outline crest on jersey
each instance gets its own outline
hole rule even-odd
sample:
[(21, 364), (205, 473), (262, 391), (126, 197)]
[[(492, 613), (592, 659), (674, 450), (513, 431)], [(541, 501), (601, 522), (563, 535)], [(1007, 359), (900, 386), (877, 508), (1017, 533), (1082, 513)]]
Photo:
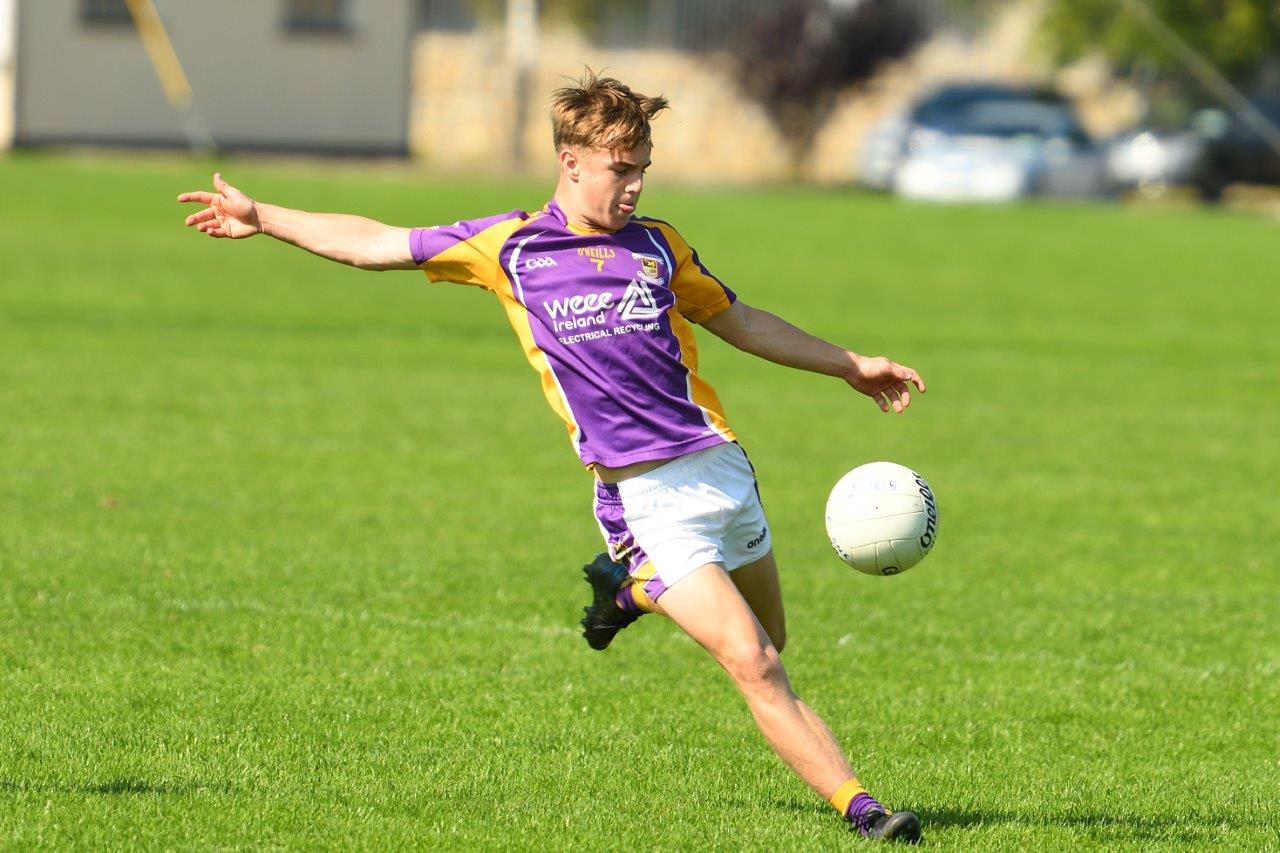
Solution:
[(633, 253), (633, 257), (640, 261), (641, 266), (639, 274), (641, 278), (653, 283), (662, 283), (661, 272), (661, 266), (663, 259), (657, 256), (639, 253)]
[(623, 294), (617, 309), (620, 316), (624, 321), (650, 320), (658, 318), (663, 314), (663, 310), (644, 279), (638, 278), (632, 280)]

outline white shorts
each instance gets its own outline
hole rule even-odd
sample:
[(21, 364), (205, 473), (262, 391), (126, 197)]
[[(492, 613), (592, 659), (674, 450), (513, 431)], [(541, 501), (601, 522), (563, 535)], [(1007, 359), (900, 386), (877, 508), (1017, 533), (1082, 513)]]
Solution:
[(680, 457), (644, 474), (614, 484), (596, 483), (595, 512), (611, 558), (627, 565), (628, 571), (651, 599), (657, 600), (667, 589), (703, 565), (718, 562), (730, 571), (759, 560), (771, 550), (771, 535), (761, 503), (753, 469), (744, 451), (735, 443), (725, 443)]

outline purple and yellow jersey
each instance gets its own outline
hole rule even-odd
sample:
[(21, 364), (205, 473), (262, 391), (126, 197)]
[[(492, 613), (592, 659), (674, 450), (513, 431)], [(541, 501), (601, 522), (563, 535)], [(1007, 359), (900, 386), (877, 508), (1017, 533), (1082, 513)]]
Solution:
[(432, 228), (413, 228), (410, 240), (414, 260), (432, 281), (450, 281), (478, 286), (496, 293), (553, 410), (565, 421), (572, 442), (584, 464), (599, 463), (612, 467), (679, 456), (734, 439), (715, 391), (697, 375), (697, 353), (691, 323), (700, 323), (729, 307), (737, 297), (704, 267), (696, 254), (668, 222), (637, 216), (616, 232), (592, 231), (571, 226), (554, 200), (538, 213), (519, 211)]

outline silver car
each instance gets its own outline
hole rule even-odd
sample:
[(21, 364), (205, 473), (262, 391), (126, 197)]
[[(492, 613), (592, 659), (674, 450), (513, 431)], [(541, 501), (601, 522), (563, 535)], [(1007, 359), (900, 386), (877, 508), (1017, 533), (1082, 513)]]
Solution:
[(955, 84), (935, 90), (920, 100), (906, 116), (885, 121), (870, 134), (864, 147), (861, 182), (870, 187), (889, 189), (906, 198), (940, 201), (1007, 201), (1034, 194), (1064, 197), (1092, 197), (1104, 194), (1106, 187), (1104, 161), (1096, 146), (1083, 131), (1071, 105), (1053, 92), (998, 84)]
[(938, 201), (1010, 201), (1032, 195), (1073, 198), (1090, 198), (1105, 195), (1106, 186), (1104, 159), (1080, 127), (1071, 108), (1059, 99), (1038, 98), (973, 103), (949, 129), (916, 128), (907, 139), (907, 152), (895, 175), (893, 189), (904, 198)]

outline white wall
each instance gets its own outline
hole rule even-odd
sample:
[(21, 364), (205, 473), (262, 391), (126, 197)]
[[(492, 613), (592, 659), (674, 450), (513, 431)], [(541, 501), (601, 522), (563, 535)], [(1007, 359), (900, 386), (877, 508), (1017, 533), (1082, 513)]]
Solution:
[[(411, 0), (352, 0), (357, 24), (352, 35), (286, 33), (282, 25), (285, 3), (260, 0), (221, 0), (208, 4), (185, 0), (155, 0), (193, 89), (196, 105), (220, 145), (319, 151), (402, 152), (407, 149), (408, 61), (414, 23)], [(182, 145), (185, 139), (178, 116), (170, 109), (138, 36), (131, 26), (89, 25), (80, 20), (77, 0), (19, 0), (16, 90), (16, 138), (19, 143), (79, 142)]]

